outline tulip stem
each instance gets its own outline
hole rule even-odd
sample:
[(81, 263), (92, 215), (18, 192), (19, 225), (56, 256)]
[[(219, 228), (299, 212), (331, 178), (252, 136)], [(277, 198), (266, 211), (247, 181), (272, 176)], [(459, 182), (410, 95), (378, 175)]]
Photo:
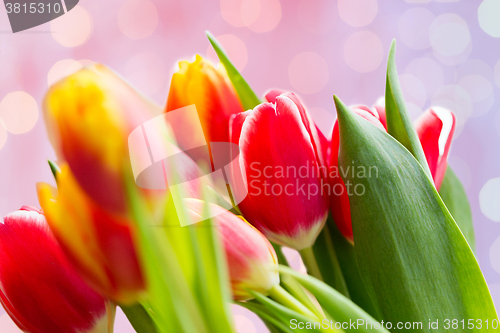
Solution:
[(306, 268), (308, 273), (309, 274), (318, 279), (321, 281), (324, 281), (317, 262), (312, 247), (311, 247), (300, 250), (299, 252)]
[(320, 319), (304, 305), (290, 294), (282, 287), (278, 284), (273, 287), (269, 292), (270, 295), (274, 300), (287, 307), (314, 320)]

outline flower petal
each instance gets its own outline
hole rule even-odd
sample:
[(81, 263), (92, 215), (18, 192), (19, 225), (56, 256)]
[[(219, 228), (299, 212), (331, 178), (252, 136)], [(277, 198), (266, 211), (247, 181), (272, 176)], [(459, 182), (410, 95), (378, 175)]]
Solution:
[(433, 107), (425, 112), (415, 123), (416, 130), (423, 148), (433, 179), (438, 190), (443, 180), (447, 165), (447, 159), (455, 127), (455, 116), (449, 110), (439, 107)]

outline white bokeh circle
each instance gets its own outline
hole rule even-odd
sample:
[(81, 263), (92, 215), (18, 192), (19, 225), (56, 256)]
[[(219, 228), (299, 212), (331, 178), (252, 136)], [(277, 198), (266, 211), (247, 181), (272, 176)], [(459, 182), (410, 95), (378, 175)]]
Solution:
[(423, 108), (424, 105), (427, 99), (426, 89), (422, 81), (413, 75), (409, 74), (403, 74), (399, 76), (400, 84), (402, 89), (404, 98), (407, 103), (412, 103), (419, 108)]
[(324, 58), (314, 52), (304, 52), (295, 56), (288, 66), (288, 74), (291, 85), (299, 92), (305, 94), (312, 94), (321, 91), (327, 83), (329, 78), (329, 70), (328, 65)]
[(89, 12), (77, 4), (72, 10), (50, 22), (51, 31), (52, 36), (56, 42), (65, 47), (75, 47), (84, 44), (91, 36), (93, 28), (93, 22)]
[(494, 94), (493, 87), (489, 80), (482, 76), (477, 74), (471, 74), (462, 77), (457, 84), (461, 87), (468, 93), (473, 103), (472, 111), (470, 116), (473, 117), (481, 116), (485, 114), (490, 110), (493, 105), (494, 101)]
[(5, 127), (5, 125), (2, 119), (0, 117), (0, 150), (4, 147), (7, 141), (8, 133)]
[[(500, 222), (500, 178), (495, 178), (488, 180), (481, 190), (479, 196), (479, 200), (481, 211), (486, 217), (495, 222)], [(498, 259), (500, 260), (500, 256)]]
[(366, 73), (377, 69), (384, 59), (384, 51), (382, 43), (377, 35), (370, 31), (360, 31), (352, 34), (347, 40), (344, 45), (344, 58), (349, 67), (360, 73)]
[(30, 131), (35, 125), (39, 117), (38, 105), (34, 98), (24, 91), (18, 91), (7, 94), (0, 103), (0, 116), (7, 131), (13, 134), (22, 134)]
[(405, 69), (404, 74), (410, 74), (420, 80), (423, 84), (426, 90), (428, 96), (433, 95), (439, 89), (443, 86), (444, 82), (444, 76), (443, 71), (440, 64), (429, 58), (425, 57), (415, 59), (410, 62)]
[(356, 27), (360, 27), (365, 26), (369, 24), (373, 21), (377, 14), (378, 10), (378, 5), (377, 0), (338, 0), (338, 7), (339, 15), (343, 21), (351, 26)]
[(282, 10), (281, 5), (279, 0), (260, 0), (260, 11), (257, 17), (252, 23), (247, 25), (248, 28), (254, 32), (259, 33), (263, 33), (271, 31), (276, 28), (281, 20), (282, 16)]
[(298, 21), (302, 28), (311, 33), (316, 34), (326, 33), (334, 29), (336, 21), (335, 19), (337, 10), (336, 5), (333, 1), (327, 0), (317, 0), (313, 1), (307, 0), (303, 0), (298, 3), (297, 9)]
[(157, 27), (159, 22), (158, 13), (157, 9), (154, 3), (148, 0), (128, 0), (123, 3), (118, 12), (118, 25), (121, 32), (126, 36), (132, 39), (137, 40), (146, 38), (153, 34)]
[(489, 35), (496, 38), (500, 38), (500, 19), (499, 21), (500, 13), (500, 1), (496, 0), (483, 0), (478, 9), (478, 19), (481, 29)]
[(421, 7), (409, 8), (401, 17), (400, 16), (398, 27), (399, 34), (401, 41), (409, 47), (415, 50), (422, 50), (430, 47), (431, 46), (428, 32), (431, 25), (435, 18), (435, 16), (431, 11), (426, 8)]
[(56, 83), (62, 79), (74, 73), (83, 68), (82, 63), (73, 59), (65, 59), (58, 61), (52, 66), (47, 75), (47, 82), (49, 87)]
[(429, 28), (429, 35), (431, 44), (435, 52), (445, 57), (451, 57), (459, 55), (465, 51), (471, 39), (467, 23), (462, 18), (455, 14), (441, 14), (432, 23)]
[(220, 8), (222, 16), (226, 22), (235, 27), (241, 27), (246, 26), (252, 23), (256, 20), (260, 13), (262, 9), (260, 0), (220, 0)]

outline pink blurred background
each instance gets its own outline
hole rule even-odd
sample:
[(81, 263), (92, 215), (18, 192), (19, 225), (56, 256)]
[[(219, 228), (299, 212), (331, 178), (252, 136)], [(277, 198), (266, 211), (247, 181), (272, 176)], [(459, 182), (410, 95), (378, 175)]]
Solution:
[[(430, 0), (384, 1), (380, 0), (131, 0), (80, 0), (79, 6), (52, 22), (12, 35), (3, 5), (0, 13), (0, 217), (25, 205), (38, 206), (35, 189), (35, 182), (53, 182), (46, 160), (55, 159), (41, 116), (41, 102), (49, 85), (92, 61), (104, 63), (116, 71), (135, 87), (160, 105), (165, 105), (171, 76), (179, 59), (191, 59), (197, 53), (217, 61), (204, 34), (205, 29), (211, 31), (225, 47), (230, 57), (259, 95), (274, 87), (297, 91), (324, 132), (330, 132), (336, 117), (331, 95), (336, 94), (348, 104), (360, 103), (371, 106), (384, 94), (386, 61), (391, 39), (397, 38), (397, 62), (401, 82), (411, 115), (415, 118), (432, 104), (450, 108), (457, 116), (458, 123), (449, 161), (465, 186), (473, 211), (477, 242), (477, 256), (496, 302), (500, 304), (500, 105), (500, 1)], [(233, 307), (239, 332), (265, 332), (266, 328), (252, 315), (238, 307)], [(0, 331), (5, 332), (20, 332), (0, 309)], [(133, 332), (123, 315), (119, 312), (116, 332), (124, 333)], [(290, 252), (296, 266), (301, 265), (298, 256)]]

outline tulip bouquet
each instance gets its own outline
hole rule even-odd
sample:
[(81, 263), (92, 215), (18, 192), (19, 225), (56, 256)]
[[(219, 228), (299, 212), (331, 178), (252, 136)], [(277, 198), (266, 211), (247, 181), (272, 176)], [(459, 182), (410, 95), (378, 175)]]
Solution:
[[(499, 326), (497, 314), (474, 252), (474, 234), (470, 208), (463, 187), (446, 162), (456, 122), (452, 111), (433, 106), (413, 124), (409, 119), (396, 72), (394, 42), (389, 53), (385, 104), (370, 108), (360, 105), (348, 107), (334, 95), (338, 118), (331, 133), (321, 133), (296, 93), (270, 89), (261, 101), (234, 66), (216, 40), (207, 34), (221, 62), (218, 68), (199, 56), (192, 62), (182, 61), (173, 77), (165, 110), (146, 100), (105, 66), (96, 64), (83, 69), (50, 87), (44, 102), (45, 122), (59, 161), (49, 163), (58, 185), (37, 184), (41, 209), (26, 206), (6, 216), (0, 227), (0, 301), (10, 316), (23, 332), (40, 333), (112, 332), (116, 306), (120, 306), (137, 332), (235, 333), (230, 306), (232, 301), (258, 315), (271, 332), (386, 332), (406, 329), (415, 332), (495, 332)], [(282, 251), (283, 247), (298, 251), (307, 269), (307, 275), (291, 269)]]

